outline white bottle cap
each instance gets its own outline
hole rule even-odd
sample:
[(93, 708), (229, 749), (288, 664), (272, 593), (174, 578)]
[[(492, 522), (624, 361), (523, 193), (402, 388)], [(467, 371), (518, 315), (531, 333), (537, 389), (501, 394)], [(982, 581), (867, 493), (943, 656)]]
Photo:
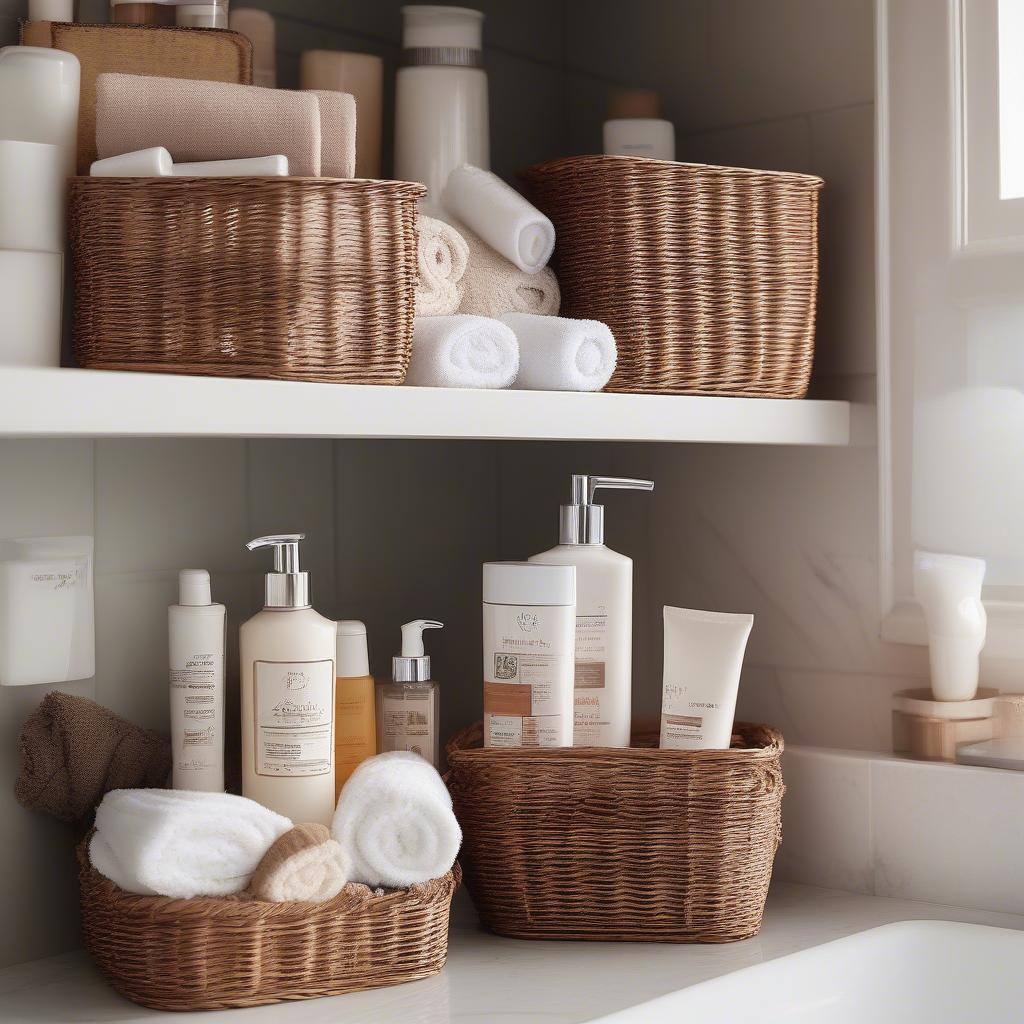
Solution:
[(576, 604), (576, 566), (525, 562), (488, 562), (483, 565), (483, 602), (490, 604), (533, 606), (571, 606)]
[(430, 5), (410, 5), (401, 7), (403, 18), (403, 35), (402, 44), (404, 48), (463, 48), (474, 50), (482, 50), (482, 26), (484, 18), (483, 12), (461, 7)]
[(367, 640), (367, 632), (364, 623), (356, 620), (345, 620), (337, 622), (336, 654), (336, 678), (361, 678), (369, 675)]
[(189, 569), (180, 571), (179, 576), (179, 604), (185, 606), (209, 606), (212, 602), (210, 576), (208, 571), (200, 569)]

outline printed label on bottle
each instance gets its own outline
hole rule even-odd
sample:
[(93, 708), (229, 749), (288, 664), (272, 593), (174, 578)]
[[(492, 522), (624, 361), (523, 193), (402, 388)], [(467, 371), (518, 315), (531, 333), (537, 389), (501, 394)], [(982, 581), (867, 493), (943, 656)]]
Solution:
[(574, 746), (600, 745), (602, 727), (608, 724), (607, 715), (602, 706), (606, 680), (608, 616), (603, 607), (593, 614), (577, 614), (576, 621), (574, 700)]
[(692, 699), (687, 686), (681, 683), (666, 682), (664, 686), (660, 746), (664, 748), (688, 749), (703, 746), (710, 714), (712, 723), (714, 716), (721, 708), (717, 702)]
[(333, 771), (333, 751), (334, 663), (330, 660), (315, 662), (277, 662), (257, 661), (254, 665), (255, 740), (256, 773), (264, 776), (297, 777), (324, 775)]
[(514, 606), (485, 605), (491, 649), (485, 652), (487, 659), (484, 684), (485, 745), (493, 747), (557, 747), (565, 745), (566, 691), (572, 680), (572, 653), (560, 649), (563, 633), (558, 624), (560, 617), (570, 613), (566, 608), (518, 608)]
[(403, 695), (384, 695), (382, 699), (382, 715), (381, 732), (383, 740), (383, 752), (398, 750), (415, 752), (433, 764), (434, 706), (433, 694), (430, 688), (418, 687), (409, 687)]
[(218, 767), (221, 749), (218, 726), (220, 660), (216, 654), (199, 652), (187, 655), (181, 668), (172, 669), (170, 673), (170, 685), (172, 718), (183, 725), (177, 734), (181, 749), (176, 753), (175, 766), (177, 771), (192, 772)]

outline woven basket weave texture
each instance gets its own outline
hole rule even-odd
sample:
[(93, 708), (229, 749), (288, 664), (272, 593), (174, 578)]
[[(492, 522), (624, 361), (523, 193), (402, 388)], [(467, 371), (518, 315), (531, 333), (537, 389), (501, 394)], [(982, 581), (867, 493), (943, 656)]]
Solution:
[(380, 895), (364, 886), (350, 884), (332, 901), (318, 904), (302, 902), (270, 903), (243, 897), (220, 899), (202, 897), (188, 900), (128, 894), (90, 867), (86, 839), (78, 848), (79, 877), (84, 936), (87, 948), (113, 988), (128, 999), (151, 1008), (166, 1010), (193, 1010), (251, 1006), (346, 993), (427, 978), (440, 972), (445, 963), (450, 905), (461, 876), (458, 865), (444, 877), (404, 890), (389, 890)]
[(460, 858), (469, 891), (485, 926), (501, 935), (530, 939), (578, 939), (616, 941), (729, 942), (751, 937), (759, 931), (776, 849), (781, 838), (782, 736), (767, 727), (737, 723), (744, 749), (683, 751), (637, 748), (481, 749), (482, 731), (479, 724), (461, 732), (449, 744), (449, 789), (465, 836)]
[(524, 174), (538, 206), (554, 221), (557, 239), (555, 266), (561, 287), (563, 316), (601, 320), (611, 327), (618, 345), (618, 365), (606, 391), (800, 398), (806, 394), (812, 368), (818, 268), (817, 217), (821, 178), (801, 174), (752, 170), (618, 156), (580, 156), (535, 165)]
[(316, 178), (135, 179), (72, 178), (70, 193), (70, 231), (75, 274), (75, 354), (79, 365), (89, 368), (368, 384), (400, 384), (404, 380), (411, 350), (416, 276), (416, 202), (425, 191), (421, 185), (402, 182)]

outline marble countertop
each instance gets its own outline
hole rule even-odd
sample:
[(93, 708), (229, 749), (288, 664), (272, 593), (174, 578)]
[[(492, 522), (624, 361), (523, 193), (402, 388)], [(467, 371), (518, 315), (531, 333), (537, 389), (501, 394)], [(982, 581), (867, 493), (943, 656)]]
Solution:
[[(500, 938), (481, 931), (464, 891), (460, 892), (454, 908), (447, 967), (439, 976), (420, 982), (370, 992), (242, 1010), (173, 1014), (183, 1024), (271, 1024), (495, 1024), (533, 1024), (579, 1024), (710, 978), (885, 923), (911, 919), (946, 919), (1024, 929), (1024, 917), (852, 894), (789, 884), (773, 886), (760, 935), (739, 943), (710, 946), (633, 943), (532, 942)], [(0, 970), (0, 1020), (7, 1024), (71, 1024), (75, 1022), (144, 1022), (165, 1015), (129, 1003), (109, 989), (85, 953), (80, 951)]]

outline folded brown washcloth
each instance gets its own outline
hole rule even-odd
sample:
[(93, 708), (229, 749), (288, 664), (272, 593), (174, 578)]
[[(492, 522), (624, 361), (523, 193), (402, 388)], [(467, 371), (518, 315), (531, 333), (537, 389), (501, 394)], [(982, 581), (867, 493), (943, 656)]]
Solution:
[(321, 824), (300, 823), (279, 837), (264, 855), (250, 881), (250, 892), (258, 899), (271, 902), (283, 902), (293, 900), (321, 902), (331, 899), (343, 889), (348, 879), (350, 866), (338, 842), (332, 838), (329, 829)]
[(44, 811), (64, 821), (80, 822), (88, 818), (107, 792), (122, 788), (158, 788), (166, 786), (171, 768), (171, 750), (168, 738), (153, 730), (141, 728), (88, 699), (55, 691), (48, 694), (24, 724), (20, 740), (21, 768), (15, 784), (15, 797), (25, 808)]

